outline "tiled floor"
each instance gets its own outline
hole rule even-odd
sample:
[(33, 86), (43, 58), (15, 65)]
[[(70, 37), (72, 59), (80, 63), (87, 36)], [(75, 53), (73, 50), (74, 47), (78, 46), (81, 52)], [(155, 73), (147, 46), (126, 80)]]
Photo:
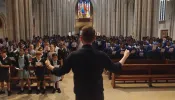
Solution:
[[(123, 88), (118, 88), (114, 89), (111, 87), (110, 82), (107, 78), (108, 77), (104, 75), (104, 76), (105, 100), (175, 100), (175, 84), (155, 84), (156, 87), (152, 88), (148, 88), (146, 84), (142, 84), (126, 85), (119, 85)], [(2, 95), (0, 96), (0, 100), (38, 100), (76, 100), (74, 99), (75, 97), (73, 91), (73, 74), (71, 73), (67, 75), (66, 75), (64, 79), (61, 83), (61, 87), (62, 93), (60, 94), (56, 93), (56, 94), (47, 93), (46, 95), (38, 95), (34, 94), (30, 95), (25, 94), (21, 95), (14, 94), (11, 96), (7, 98), (7, 96), (6, 95)], [(160, 87), (157, 87), (158, 86)]]

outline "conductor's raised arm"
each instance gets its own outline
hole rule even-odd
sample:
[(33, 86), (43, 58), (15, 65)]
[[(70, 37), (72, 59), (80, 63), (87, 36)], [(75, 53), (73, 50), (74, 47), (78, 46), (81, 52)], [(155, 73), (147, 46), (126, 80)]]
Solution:
[(106, 69), (110, 71), (111, 72), (116, 73), (122, 70), (122, 66), (123, 66), (126, 60), (129, 56), (130, 55), (130, 51), (129, 50), (125, 50), (123, 58), (118, 62), (117, 63), (113, 63), (109, 57), (108, 58), (106, 54), (106, 61), (104, 61), (105, 65), (104, 63), (105, 69)]
[(61, 76), (70, 72), (71, 68), (71, 57), (72, 55), (71, 54), (65, 59), (64, 64), (62, 67), (57, 68), (51, 65), (50, 61), (48, 60), (45, 61), (45, 63), (48, 69), (50, 69), (54, 75), (55, 74), (57, 76)]

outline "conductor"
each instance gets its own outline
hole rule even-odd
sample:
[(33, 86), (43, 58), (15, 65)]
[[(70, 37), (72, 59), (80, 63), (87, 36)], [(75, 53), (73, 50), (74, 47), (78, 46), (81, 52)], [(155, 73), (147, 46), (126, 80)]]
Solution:
[(61, 76), (70, 72), (71, 68), (74, 74), (74, 92), (76, 96), (76, 100), (104, 100), (104, 95), (103, 91), (104, 91), (103, 85), (103, 81), (102, 74), (104, 69), (108, 70), (114, 73), (117, 73), (121, 71), (122, 69), (122, 65), (123, 65), (130, 54), (129, 50), (126, 50), (122, 59), (117, 63), (113, 63), (108, 56), (104, 53), (93, 48), (92, 45), (96, 38), (95, 35), (95, 30), (91, 27), (86, 27), (82, 29), (82, 34), (80, 38), (83, 44), (82, 48), (76, 51), (71, 53), (66, 59), (64, 63), (63, 67), (57, 68), (53, 67), (47, 59), (46, 62), (45, 62), (48, 68), (49, 69), (57, 76)]

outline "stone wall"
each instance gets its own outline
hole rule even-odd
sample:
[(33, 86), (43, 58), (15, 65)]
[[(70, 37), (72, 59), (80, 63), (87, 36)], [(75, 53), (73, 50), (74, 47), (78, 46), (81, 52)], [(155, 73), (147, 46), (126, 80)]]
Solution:
[(175, 6), (174, 8), (175, 1), (173, 0), (169, 1), (168, 0), (166, 7), (166, 19), (164, 23), (159, 23), (158, 26), (158, 35), (160, 38), (161, 34), (161, 30), (168, 30), (168, 35), (172, 37), (173, 37), (174, 41), (175, 39)]
[[(143, 36), (149, 36), (160, 37), (160, 30), (165, 29), (169, 29), (169, 35), (175, 39), (175, 8), (174, 3), (175, 5), (175, 0), (167, 1), (166, 17), (166, 21), (163, 23), (159, 23), (159, 0), (91, 0), (93, 7), (93, 25), (97, 32), (101, 33), (101, 35), (112, 36), (118, 36), (120, 35), (129, 36), (131, 35), (139, 41)], [(75, 32), (76, 20), (76, 14), (75, 7), (77, 3), (77, 0), (5, 0), (6, 8), (0, 1), (0, 12), (5, 13), (7, 19), (6, 24), (8, 26), (6, 30), (7, 34), (4, 35), (9, 37), (9, 39), (13, 39), (17, 40), (24, 39), (32, 39), (32, 35), (38, 36), (58, 34), (59, 35), (66, 35), (70, 32)], [(0, 35), (2, 36), (1, 32)]]

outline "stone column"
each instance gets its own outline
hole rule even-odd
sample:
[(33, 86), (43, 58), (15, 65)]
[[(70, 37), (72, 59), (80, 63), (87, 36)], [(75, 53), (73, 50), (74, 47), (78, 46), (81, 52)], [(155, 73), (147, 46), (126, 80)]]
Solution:
[[(96, 11), (98, 10), (93, 9), (93, 27), (97, 32), (97, 12)], [(94, 6), (93, 8), (95, 8)], [(97, 7), (96, 6), (96, 8), (97, 8)]]
[(26, 39), (25, 34), (26, 34), (25, 31), (26, 33), (25, 28), (25, 22), (24, 9), (24, 0), (19, 0), (19, 19), (21, 20), (19, 20), (20, 34), (20, 38), (25, 40)]
[(110, 7), (111, 9), (110, 2), (112, 1), (108, 0), (107, 1), (107, 6), (108, 4), (107, 9), (107, 28), (106, 26), (107, 30), (107, 34), (106, 32), (107, 36), (110, 36), (111, 31), (110, 27), (111, 29), (111, 19), (110, 21), (111, 17), (111, 11)]
[(112, 2), (111, 7), (111, 36), (115, 36), (115, 12), (116, 14), (115, 7), (115, 0), (111, 0), (111, 4)]
[(116, 4), (117, 2), (116, 7), (117, 5), (116, 10), (116, 36), (122, 35), (121, 34), (121, 0), (117, 0)]
[(99, 0), (100, 9), (99, 10), (99, 31), (101, 34), (102, 35), (103, 35), (102, 30), (102, 2), (103, 1)]
[[(71, 20), (72, 21), (71, 28), (72, 32), (76, 31), (74, 30), (75, 28), (75, 14), (74, 9), (75, 11), (75, 6), (73, 4), (72, 6), (71, 13), (72, 11), (71, 17), (72, 15)], [(73, 1), (72, 0), (72, 2), (73, 2)]]
[(107, 23), (108, 19), (107, 21), (108, 15), (108, 0), (105, 0), (105, 34), (107, 34), (107, 24), (108, 22)]
[(64, 0), (60, 0), (60, 17), (59, 15), (60, 21), (59, 26), (60, 30), (59, 34), (60, 33), (61, 36), (63, 32), (63, 3), (62, 5), (63, 1)]
[(58, 6), (58, 2), (60, 1), (56, 0), (55, 1), (55, 5), (54, 3), (55, 9), (55, 17), (54, 15), (55, 19), (54, 27), (55, 29), (55, 34), (58, 35), (58, 22), (59, 24), (58, 19), (57, 15), (58, 17), (58, 12), (59, 10), (57, 6)]
[(56, 30), (56, 34), (59, 35), (59, 2), (61, 1), (57, 0), (56, 1), (56, 21), (55, 26)]
[(35, 34), (36, 36), (40, 36), (40, 6), (39, 1), (36, 1), (34, 4), (34, 11), (35, 15), (34, 13), (35, 23)]
[(120, 9), (121, 13), (121, 20), (120, 18), (121, 22), (121, 30), (120, 35), (124, 35), (124, 6), (125, 0), (121, 0), (120, 2), (122, 3), (120, 3), (121, 7), (121, 11)]
[(63, 27), (61, 28), (63, 28), (61, 36), (62, 34), (62, 37), (65, 33), (66, 35), (66, 0), (63, 0), (62, 3), (63, 6), (61, 7), (63, 7), (62, 12), (63, 13), (62, 18), (63, 19), (62, 22)]
[(158, 37), (158, 29), (159, 25), (158, 27), (159, 23), (159, 0), (154, 0), (153, 3), (153, 7), (154, 7), (153, 11), (153, 15), (152, 18), (153, 16), (153, 20), (152, 23), (153, 21), (152, 34), (153, 32), (152, 36), (154, 37)]
[(153, 16), (152, 17), (153, 13), (153, 10), (152, 12), (153, 6), (153, 0), (148, 0), (147, 14), (147, 36), (152, 36), (152, 29), (153, 25), (152, 21), (154, 20), (152, 20)]
[(148, 5), (147, 7), (148, 3), (148, 0), (142, 0), (142, 9), (141, 7), (142, 11), (142, 16), (141, 23), (142, 21), (141, 26), (142, 24), (141, 31), (141, 37), (142, 37), (146, 36), (147, 32), (147, 11), (148, 7), (147, 9)]
[(66, 34), (65, 32), (64, 36), (68, 34), (69, 30), (69, 9), (70, 7), (69, 2), (70, 1), (66, 0), (66, 15), (65, 13), (66, 17), (65, 15), (66, 21)]
[(68, 34), (69, 30), (69, 9), (70, 7), (69, 2), (70, 1), (66, 0), (66, 17), (65, 15), (66, 19), (66, 34), (65, 32), (64, 36)]
[(32, 1), (30, 0), (24, 0), (24, 4), (25, 2), (24, 6), (25, 12), (24, 10), (25, 14), (24, 12), (25, 20), (25, 29), (26, 27), (25, 31), (25, 35), (27, 36), (25, 36), (27, 40), (31, 40), (33, 36), (33, 21), (32, 8)]
[(97, 0), (97, 4), (99, 4), (99, 5), (96, 12), (95, 11), (97, 20), (96, 23), (97, 21), (96, 31), (99, 32), (100, 28), (100, 0)]
[(63, 36), (68, 33), (67, 30), (67, 10), (68, 12), (67, 7), (67, 0), (64, 0), (64, 8), (63, 13), (64, 11), (64, 17), (63, 15), (64, 23), (63, 21), (64, 25), (64, 33), (61, 35)]
[(98, 32), (102, 33), (100, 34), (103, 35), (102, 30), (102, 0), (99, 0), (99, 9), (100, 7), (99, 12), (99, 28)]
[(71, 10), (70, 12), (71, 8), (71, 1), (67, 0), (67, 10), (68, 8), (67, 15), (67, 27), (68, 31), (67, 29), (67, 34), (64, 35), (66, 36), (70, 31), (71, 33), (70, 26), (71, 23), (70, 22)]
[(24, 16), (25, 20), (24, 18), (25, 24), (25, 30), (26, 28), (25, 33), (25, 37), (28, 41), (29, 37), (29, 33), (30, 35), (29, 30), (29, 4), (28, 6), (29, 0), (24, 0)]
[[(71, 26), (72, 28), (71, 24), (72, 24), (71, 18), (72, 14), (71, 9), (73, 9), (71, 2), (71, 1), (68, 0), (69, 7), (68, 18), (68, 28), (69, 26), (68, 30), (69, 28), (68, 32), (71, 32), (72, 31)], [(66, 33), (66, 35), (67, 35), (67, 34)]]
[(47, 0), (43, 0), (43, 33), (44, 31), (43, 35), (47, 35), (48, 33), (47, 20), (48, 20), (47, 17), (48, 17), (47, 12)]
[(54, 30), (53, 27), (53, 12), (54, 14), (53, 5), (53, 0), (50, 0), (50, 32), (51, 32), (50, 36), (52, 36), (54, 34), (53, 31)]
[(136, 38), (140, 40), (141, 40), (141, 25), (142, 17), (141, 19), (142, 13), (142, 0), (138, 0), (138, 9), (137, 7), (138, 11), (138, 15), (137, 26), (137, 31)]
[(15, 15), (14, 20), (15, 25), (14, 28), (15, 26), (14, 31), (15, 37), (14, 38), (18, 43), (20, 39), (20, 33), (19, 29), (20, 31), (19, 24), (19, 7), (18, 9), (19, 5), (18, 0), (15, 0), (14, 3), (14, 10), (15, 14), (13, 15)]
[(64, 4), (63, 9), (63, 17), (62, 15), (63, 19), (63, 31), (62, 36), (63, 36), (67, 33), (67, 29), (66, 31), (67, 28), (67, 24), (66, 26), (67, 20), (66, 22), (67, 16), (66, 17), (67, 11), (67, 6), (66, 2), (67, 4), (66, 0), (63, 0), (63, 6)]
[(71, 10), (70, 8), (71, 14), (70, 19), (71, 23), (71, 27), (69, 28), (71, 28), (71, 32), (75, 31), (74, 30), (74, 21), (75, 19), (74, 18), (75, 14), (73, 10), (75, 9), (74, 4), (73, 6), (73, 1), (71, 1)]
[(6, 0), (7, 14), (7, 27), (8, 25), (7, 29), (8, 35), (7, 35), (10, 41), (11, 40), (16, 40), (18, 43), (20, 39), (21, 39), (25, 40), (30, 39), (31, 33), (33, 33), (33, 26), (32, 9), (32, 1), (30, 0)]
[(74, 19), (75, 13), (75, 8), (74, 3), (75, 5), (74, 0), (73, 0), (69, 2), (71, 2), (71, 17), (70, 15), (71, 19), (70, 17), (71, 23), (71, 32), (74, 32), (74, 27), (75, 17)]
[(100, 9), (100, 31), (101, 35), (104, 35), (103, 30), (102, 32), (103, 26), (102, 27), (103, 21), (103, 2), (104, 1), (100, 0), (100, 6), (101, 4)]
[(51, 21), (51, 0), (47, 0), (47, 16), (46, 14), (47, 18), (47, 22), (48, 32), (49, 37), (51, 34), (51, 28), (50, 25), (51, 27), (50, 23), (51, 25), (50, 19)]
[(63, 10), (62, 8), (63, 6), (63, 0), (58, 0), (60, 1), (59, 4), (59, 35), (62, 35), (63, 30), (62, 32), (63, 28), (63, 19), (62, 21), (63, 16), (62, 18), (63, 12), (62, 14)]
[(75, 32), (75, 6), (73, 6), (73, 10), (72, 8), (73, 12), (72, 16), (73, 14), (72, 21), (73, 19), (72, 28), (73, 30), (71, 31)]
[(13, 11), (12, 8), (13, 10), (12, 5), (12, 0), (5, 0), (6, 4), (7, 18), (7, 34), (4, 35), (4, 36), (9, 38), (9, 40), (12, 40), (14, 38), (13, 35), (14, 34), (13, 31), (13, 25), (12, 12)]
[(174, 11), (175, 13), (174, 8), (174, 3), (175, 2), (171, 1), (166, 5), (169, 5), (169, 9), (172, 9), (170, 10), (169, 10), (170, 20), (169, 18), (170, 22), (169, 28), (170, 32), (169, 30), (169, 36), (172, 37), (173, 37), (173, 32), (174, 34), (173, 30), (174, 32), (174, 14), (175, 16)]
[[(174, 35), (175, 31), (175, 6), (173, 6), (172, 9), (173, 9), (172, 14), (173, 12), (173, 20), (172, 25), (173, 23), (172, 28), (172, 32), (171, 36), (174, 41), (175, 39), (175, 33)], [(172, 1), (172, 4), (175, 4), (175, 1)]]
[(29, 18), (29, 38), (32, 39), (33, 37), (33, 17), (32, 8), (33, 10), (32, 4), (32, 0), (29, 0), (28, 4), (29, 6), (29, 16), (28, 14)]
[(46, 23), (47, 31), (47, 35), (50, 35), (50, 32), (49, 23), (50, 25), (49, 20), (50, 16), (49, 13), (50, 15), (49, 8), (49, 0), (46, 0), (46, 13), (47, 11), (46, 16), (47, 21), (46, 19), (47, 22)]
[(115, 3), (116, 7), (116, 10), (115, 8), (116, 13), (115, 18), (116, 16), (115, 21), (116, 25), (115, 30), (116, 33), (114, 34), (117, 36), (119, 32), (117, 31), (119, 31), (118, 26), (119, 28), (119, 15), (118, 17), (119, 13), (119, 0), (116, 0), (116, 5)]
[(133, 32), (134, 28), (134, 1), (136, 0), (129, 0), (131, 1), (127, 1), (129, 2), (128, 7), (128, 26), (127, 24), (128, 30), (128, 34), (127, 32), (128, 36), (132, 35), (134, 31)]
[(102, 12), (101, 10), (102, 16), (102, 34), (106, 35), (104, 34), (106, 34), (105, 31), (105, 27), (106, 29), (105, 24), (106, 24), (105, 21), (105, 7), (106, 3), (105, 5), (105, 0), (101, 0), (102, 2)]
[(32, 4), (33, 8), (32, 6), (33, 11), (32, 9), (33, 15), (32, 16), (34, 20), (34, 26), (33, 31), (33, 35), (37, 36), (36, 31), (36, 3), (37, 5), (36, 1), (32, 1)]
[(56, 33), (55, 28), (55, 20), (56, 22), (55, 15), (56, 11), (55, 6), (55, 0), (52, 0), (52, 6), (51, 4), (52, 8), (52, 35)]
[(139, 24), (141, 23), (137, 23), (140, 21), (140, 15), (139, 11), (141, 11), (139, 9), (141, 8), (140, 3), (141, 5), (140, 0), (135, 0), (135, 2), (134, 7), (135, 5), (134, 12), (134, 33), (132, 33), (132, 36), (137, 39), (139, 39), (139, 37), (138, 33), (140, 33), (140, 29), (138, 28), (140, 28)]
[(44, 32), (44, 2), (45, 1), (41, 0), (39, 2), (40, 7), (39, 10), (40, 14), (39, 16), (40, 22), (40, 36), (42, 36), (43, 38)]
[(122, 35), (127, 36), (128, 34), (127, 35), (128, 32), (128, 0), (124, 0), (124, 34)]

